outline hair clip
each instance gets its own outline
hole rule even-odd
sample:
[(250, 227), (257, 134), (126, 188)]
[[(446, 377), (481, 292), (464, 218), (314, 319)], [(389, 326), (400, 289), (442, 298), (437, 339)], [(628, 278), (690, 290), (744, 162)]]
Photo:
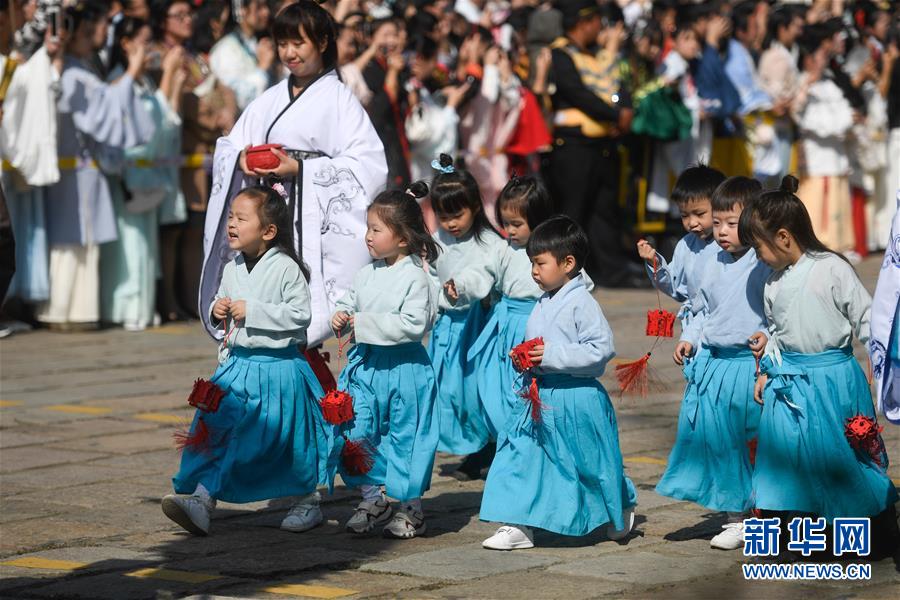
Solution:
[(431, 167), (436, 170), (444, 174), (451, 174), (455, 172), (455, 167), (451, 164), (443, 167), (438, 159), (434, 159), (431, 163)]
[(409, 188), (407, 188), (404, 193), (409, 196), (413, 198), (414, 200), (418, 198), (417, 197), (413, 191)]

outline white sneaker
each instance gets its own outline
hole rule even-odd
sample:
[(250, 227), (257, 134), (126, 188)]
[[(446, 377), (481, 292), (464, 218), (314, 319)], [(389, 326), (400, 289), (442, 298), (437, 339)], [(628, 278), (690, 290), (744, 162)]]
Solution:
[(280, 527), (284, 530), (297, 533), (307, 531), (322, 523), (323, 519), (323, 515), (319, 504), (303, 504), (299, 503), (293, 505), (287, 515), (282, 522)]
[(198, 496), (175, 495), (169, 494), (162, 499), (162, 510), (167, 517), (192, 534), (203, 536), (208, 535), (210, 523), (210, 514), (215, 505), (215, 500), (206, 501)]
[(493, 536), (483, 541), (482, 546), (487, 549), (500, 550), (526, 549), (534, 547), (533, 538), (533, 531), (529, 528), (524, 526), (518, 527), (506, 525), (500, 527)]
[(612, 523), (608, 523), (606, 530), (607, 538), (614, 541), (618, 541), (623, 539), (630, 533), (633, 528), (635, 519), (634, 511), (634, 507), (631, 507), (624, 510), (622, 516), (625, 527), (624, 529), (620, 530), (615, 529)]
[(734, 550), (742, 548), (744, 544), (744, 527), (742, 522), (736, 523), (728, 523), (723, 526), (723, 531), (711, 539), (710, 543), (710, 547), (725, 550)]

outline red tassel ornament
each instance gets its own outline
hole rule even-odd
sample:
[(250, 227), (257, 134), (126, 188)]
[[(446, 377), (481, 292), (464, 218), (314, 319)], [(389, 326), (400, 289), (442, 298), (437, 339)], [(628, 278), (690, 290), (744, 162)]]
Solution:
[(336, 381), (329, 368), (327, 363), (330, 362), (330, 354), (321, 352), (316, 348), (305, 350), (304, 355), (318, 381), (325, 392), (329, 392), (337, 387)]
[(526, 391), (520, 393), (520, 396), (529, 402), (532, 421), (538, 424), (540, 424), (542, 420), (543, 405), (540, 396), (536, 378), (532, 378), (531, 382)]
[(208, 427), (202, 418), (199, 418), (193, 431), (185, 430), (178, 430), (173, 435), (176, 448), (181, 451), (186, 449), (196, 453), (207, 452), (211, 446), (211, 433)]
[(755, 466), (756, 455), (757, 451), (758, 442), (758, 438), (755, 437), (747, 442), (749, 457), (749, 461), (751, 466)]
[(217, 411), (219, 404), (225, 393), (219, 386), (207, 380), (198, 378), (195, 382), (188, 399), (189, 404), (202, 411), (211, 413)]
[(514, 347), (511, 351), (510, 356), (514, 366), (519, 372), (527, 371), (535, 366), (529, 354), (535, 347), (544, 344), (543, 337), (538, 337), (524, 342)]
[(353, 403), (351, 395), (343, 391), (334, 389), (327, 392), (327, 393), (320, 403), (322, 410), (323, 416), (328, 423), (332, 425), (339, 425), (352, 420), (354, 416)]
[(359, 476), (367, 474), (372, 468), (374, 464), (374, 450), (368, 440), (364, 438), (359, 440), (351, 440), (344, 434), (344, 445), (341, 451), (341, 459), (344, 470), (348, 475), (355, 476)]
[(653, 337), (673, 337), (673, 331), (676, 315), (668, 311), (661, 309), (647, 311), (646, 335)]
[(845, 434), (851, 446), (856, 450), (867, 453), (876, 463), (881, 466), (881, 455), (884, 449), (883, 441), (880, 434), (884, 427), (878, 425), (875, 420), (867, 416), (858, 414), (854, 417), (847, 419), (845, 426)]
[(620, 394), (636, 392), (643, 396), (647, 396), (649, 387), (648, 378), (649, 360), (652, 353), (649, 352), (637, 360), (632, 362), (620, 364), (615, 367), (615, 375), (619, 385)]

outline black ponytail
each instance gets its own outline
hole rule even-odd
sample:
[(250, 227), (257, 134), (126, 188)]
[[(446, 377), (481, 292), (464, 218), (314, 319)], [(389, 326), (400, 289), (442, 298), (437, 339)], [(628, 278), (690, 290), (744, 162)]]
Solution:
[(499, 194), (495, 207), (497, 223), (502, 223), (501, 210), (507, 208), (515, 211), (525, 218), (530, 230), (532, 230), (555, 214), (553, 203), (547, 188), (537, 177), (530, 175), (520, 177), (514, 175)]
[(417, 256), (430, 262), (437, 258), (439, 250), (427, 228), (421, 208), (416, 201), (428, 195), (428, 185), (421, 181), (410, 184), (406, 191), (393, 190), (380, 193), (374, 200), (368, 209), (374, 211), (385, 225), (398, 237), (406, 242), (411, 256)]
[(454, 166), (453, 158), (446, 154), (441, 154), (437, 162), (431, 164), (441, 172), (432, 180), (431, 203), (436, 214), (455, 214), (467, 208), (472, 211), (474, 218), (472, 229), (475, 238), (480, 244), (482, 241), (482, 233), (486, 231), (495, 231), (485, 212), (480, 190), (476, 180), (467, 170)]
[(310, 281), (310, 272), (308, 267), (299, 257), (295, 248), (293, 232), (293, 217), (287, 203), (278, 192), (268, 186), (251, 186), (242, 190), (239, 194), (256, 201), (260, 220), (264, 228), (273, 224), (276, 228), (275, 238), (269, 243), (269, 247), (278, 249), (297, 263), (306, 281)]

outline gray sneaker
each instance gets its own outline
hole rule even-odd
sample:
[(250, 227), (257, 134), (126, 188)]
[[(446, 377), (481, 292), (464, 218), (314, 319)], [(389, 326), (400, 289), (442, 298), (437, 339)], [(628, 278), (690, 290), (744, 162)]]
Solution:
[(423, 513), (419, 511), (405, 511), (396, 513), (391, 521), (383, 530), (384, 536), (402, 539), (408, 539), (416, 537), (423, 534), (426, 530), (426, 526)]
[(392, 509), (390, 503), (385, 499), (374, 501), (362, 501), (357, 507), (353, 515), (348, 521), (346, 525), (347, 531), (357, 534), (365, 534), (370, 532), (378, 525), (386, 522), (392, 516)]
[(207, 501), (197, 496), (176, 495), (170, 494), (162, 498), (162, 509), (165, 515), (187, 531), (195, 535), (204, 536), (208, 535), (210, 523), (210, 514), (216, 505), (214, 500)]

